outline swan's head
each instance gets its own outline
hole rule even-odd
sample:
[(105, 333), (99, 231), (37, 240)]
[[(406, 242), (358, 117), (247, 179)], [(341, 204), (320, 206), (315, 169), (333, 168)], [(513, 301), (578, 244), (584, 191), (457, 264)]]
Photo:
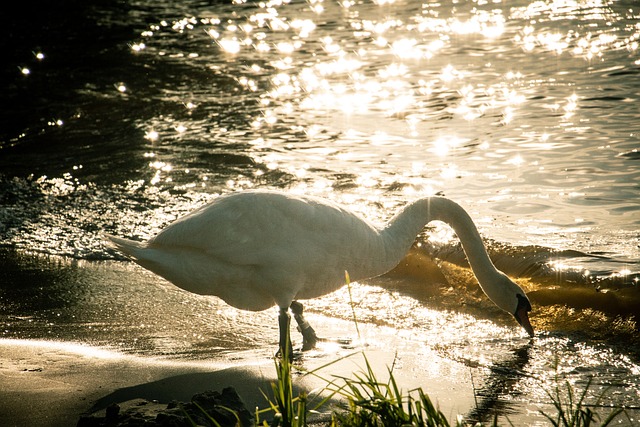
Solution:
[(514, 313), (513, 314), (518, 323), (524, 328), (530, 337), (534, 337), (534, 331), (532, 326), (529, 320), (528, 314), (531, 310), (531, 305), (529, 300), (524, 292), (521, 294), (519, 293), (515, 295), (518, 299), (518, 304)]
[(522, 288), (505, 275), (501, 273), (495, 280), (490, 287), (483, 286), (483, 288), (491, 300), (499, 307), (505, 311), (512, 314), (518, 323), (523, 327), (530, 337), (534, 337), (534, 331), (529, 319), (528, 314), (532, 308), (529, 300)]

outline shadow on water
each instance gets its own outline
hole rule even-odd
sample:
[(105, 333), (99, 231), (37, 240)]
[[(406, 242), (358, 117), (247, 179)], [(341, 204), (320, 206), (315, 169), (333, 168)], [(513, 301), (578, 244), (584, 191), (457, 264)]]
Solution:
[(518, 412), (517, 408), (521, 403), (512, 398), (520, 394), (517, 390), (518, 382), (527, 376), (526, 368), (529, 363), (532, 341), (513, 350), (510, 358), (492, 364), (489, 368), (489, 373), (484, 379), (483, 386), (474, 390), (476, 401), (476, 407), (467, 414), (466, 419), (471, 423), (487, 423), (498, 417), (507, 417)]

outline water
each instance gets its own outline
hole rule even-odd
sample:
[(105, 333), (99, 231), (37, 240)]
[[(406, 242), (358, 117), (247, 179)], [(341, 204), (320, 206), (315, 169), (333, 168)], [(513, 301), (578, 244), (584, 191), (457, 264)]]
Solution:
[[(509, 416), (547, 398), (532, 391), (559, 372), (578, 385), (593, 377), (598, 388), (612, 386), (608, 404), (637, 407), (640, 396), (640, 367), (638, 330), (640, 259), (640, 127), (638, 103), (640, 96), (640, 9), (634, 2), (560, 1), (469, 2), (297, 2), (229, 3), (136, 1), (109, 7), (79, 2), (68, 8), (31, 11), (4, 27), (3, 108), (0, 118), (0, 229), (3, 268), (0, 301), (3, 337), (87, 342), (137, 354), (196, 359), (267, 347), (275, 342), (274, 313), (246, 313), (158, 285), (158, 279), (125, 262), (101, 242), (101, 231), (145, 240), (176, 218), (223, 193), (250, 188), (273, 188), (323, 196), (345, 203), (374, 222), (383, 222), (408, 200), (441, 193), (465, 205), (485, 237), (498, 267), (519, 280), (534, 302), (532, 322), (541, 335), (531, 347), (522, 347), (512, 321), (480, 297), (452, 231), (438, 223), (419, 237), (411, 256), (424, 268), (407, 268), (352, 288), (360, 322), (397, 331), (409, 344), (427, 348), (479, 371), (487, 401), (517, 401)], [(345, 290), (310, 303), (308, 311), (323, 321), (352, 319)]]

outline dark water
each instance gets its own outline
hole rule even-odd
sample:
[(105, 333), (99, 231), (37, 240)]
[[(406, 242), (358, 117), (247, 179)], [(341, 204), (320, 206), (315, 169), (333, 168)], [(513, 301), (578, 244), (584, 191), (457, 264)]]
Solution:
[[(399, 206), (417, 197), (439, 193), (455, 199), (468, 209), (486, 238), (496, 265), (524, 285), (534, 303), (533, 324), (541, 332), (533, 347), (521, 347), (513, 322), (481, 298), (454, 235), (445, 225), (432, 225), (419, 237), (411, 259), (423, 268), (405, 267), (386, 277), (353, 286), (360, 321), (414, 336), (408, 341), (480, 371), (487, 401), (533, 403), (547, 399), (531, 392), (560, 372), (578, 385), (594, 377), (597, 387), (613, 386), (609, 404), (637, 407), (640, 400), (640, 346), (637, 318), (640, 308), (640, 103), (640, 10), (634, 2), (579, 1), (513, 2), (198, 2), (70, 2), (27, 9), (3, 26), (0, 129), (0, 240), (1, 250), (0, 315), (3, 337), (85, 342), (138, 354), (196, 359), (273, 345), (273, 313), (245, 313), (159, 285), (158, 279), (132, 266), (103, 245), (101, 231), (144, 240), (176, 218), (222, 193), (250, 188), (274, 188), (323, 196), (345, 203), (377, 223), (388, 219)], [(311, 314), (349, 321), (352, 315), (345, 290), (310, 303)]]

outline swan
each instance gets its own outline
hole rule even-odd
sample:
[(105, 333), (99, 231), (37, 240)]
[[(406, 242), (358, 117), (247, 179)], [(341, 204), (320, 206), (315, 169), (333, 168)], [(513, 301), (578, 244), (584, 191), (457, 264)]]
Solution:
[(423, 198), (406, 205), (382, 227), (375, 226), (353, 212), (331, 201), (311, 196), (301, 196), (270, 190), (250, 190), (221, 195), (208, 204), (176, 220), (151, 239), (143, 243), (106, 234), (108, 243), (138, 264), (189, 292), (219, 297), (230, 305), (242, 310), (261, 311), (277, 305), (279, 309), (279, 351), (291, 350), (289, 331), (291, 310), (303, 336), (303, 350), (313, 348), (319, 338), (304, 317), (302, 304), (298, 301), (319, 297), (334, 291), (346, 284), (345, 276), (354, 281), (382, 275), (399, 264), (427, 223), (438, 220), (449, 224), (459, 237), (472, 270), (483, 291), (498, 307), (512, 315), (532, 338), (535, 334), (527, 316), (532, 307), (523, 289), (496, 268), (490, 259), (477, 229), (467, 212), (452, 200), (442, 197)]

